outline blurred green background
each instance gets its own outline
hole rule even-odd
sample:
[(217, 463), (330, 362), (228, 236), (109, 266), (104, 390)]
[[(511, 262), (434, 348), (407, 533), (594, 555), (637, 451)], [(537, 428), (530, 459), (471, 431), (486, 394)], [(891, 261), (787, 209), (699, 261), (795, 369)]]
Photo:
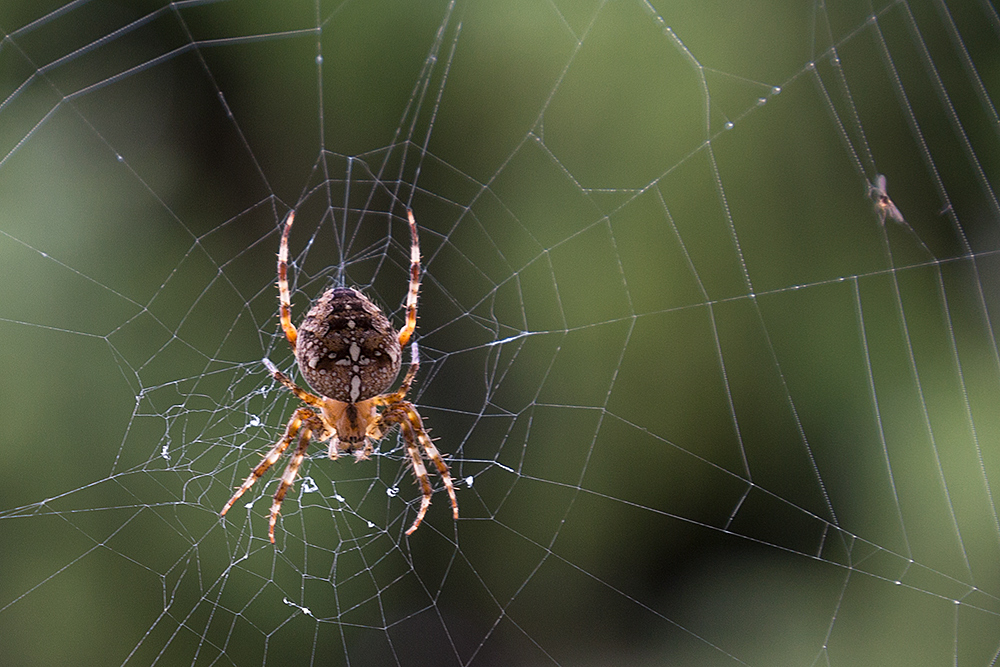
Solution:
[[(1000, 569), (997, 312), (996, 92), (1000, 73), (995, 12), (986, 3), (606, 2), (108, 2), (6, 2), (0, 22), (0, 349), (7, 374), (0, 406), (6, 467), (0, 502), (0, 659), (3, 664), (246, 665), (993, 664), (1000, 649)], [(412, 395), (459, 482), (459, 523), (438, 494), (422, 529), (405, 539), (417, 496), (393, 433), (370, 463), (329, 462), (318, 444), (283, 508), (276, 549), (266, 540), (267, 510), (278, 466), (220, 523), (217, 513), (296, 407), (263, 371), (264, 355), (294, 375), (291, 354), (278, 331), (274, 266), (279, 223), (290, 208), (298, 210), (292, 240), (294, 317), (331, 284), (360, 285), (401, 324), (408, 253), (405, 207), (417, 212), (424, 266), (418, 337), (424, 364)], [(876, 173), (887, 173), (889, 192), (910, 225), (880, 224), (865, 190)]]

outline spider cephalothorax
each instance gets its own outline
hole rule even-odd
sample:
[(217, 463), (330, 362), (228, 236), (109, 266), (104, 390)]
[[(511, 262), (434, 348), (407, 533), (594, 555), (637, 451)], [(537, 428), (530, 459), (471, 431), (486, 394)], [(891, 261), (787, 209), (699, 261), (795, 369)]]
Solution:
[(278, 256), (278, 278), (281, 326), (295, 353), (300, 371), (317, 396), (300, 388), (265, 358), (264, 362), (271, 374), (309, 407), (299, 407), (289, 421), (284, 434), (223, 508), (221, 516), (276, 462), (297, 436), (298, 442), (272, 501), (268, 535), (274, 543), (274, 529), (284, 496), (294, 481), (311, 439), (329, 442), (329, 457), (336, 460), (342, 451), (352, 452), (358, 461), (369, 457), (376, 442), (393, 426), (399, 425), (422, 496), (421, 506), (407, 535), (418, 529), (430, 504), (433, 492), (423, 460), (423, 454), (435, 465), (449, 495), (455, 520), (458, 516), (457, 500), (448, 467), (424, 429), (421, 417), (405, 396), (420, 364), (414, 343), (411, 364), (399, 390), (385, 393), (396, 378), (401, 366), (401, 350), (410, 340), (415, 329), (420, 270), (417, 228), (411, 211), (407, 211), (411, 237), (410, 279), (405, 326), (397, 333), (379, 308), (360, 292), (352, 288), (330, 288), (317, 299), (297, 330), (291, 321), (287, 273), (288, 237), (295, 215), (290, 211), (285, 223)]

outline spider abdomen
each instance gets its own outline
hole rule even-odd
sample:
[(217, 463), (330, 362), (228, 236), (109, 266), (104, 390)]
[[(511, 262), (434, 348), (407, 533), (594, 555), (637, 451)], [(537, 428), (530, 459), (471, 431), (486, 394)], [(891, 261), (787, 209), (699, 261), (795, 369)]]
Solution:
[(313, 389), (324, 396), (346, 403), (356, 403), (383, 393), (397, 377), (401, 364), (401, 349), (396, 333), (388, 320), (377, 306), (360, 292), (351, 288), (334, 288), (323, 293), (312, 306), (298, 330), (295, 353), (302, 375)]

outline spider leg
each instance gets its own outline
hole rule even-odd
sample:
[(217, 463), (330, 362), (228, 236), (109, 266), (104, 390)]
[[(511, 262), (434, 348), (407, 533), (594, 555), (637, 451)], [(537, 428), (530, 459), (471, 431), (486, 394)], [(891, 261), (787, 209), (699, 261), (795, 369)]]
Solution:
[(294, 394), (302, 401), (308, 405), (318, 408), (322, 408), (322, 400), (318, 397), (300, 388), (277, 368), (269, 359), (265, 358), (262, 361), (274, 378), (282, 384)]
[(299, 430), (303, 422), (307, 422), (315, 419), (315, 413), (306, 408), (300, 408), (295, 411), (287, 426), (285, 433), (265, 456), (263, 460), (257, 465), (241, 486), (220, 512), (220, 516), (224, 516), (240, 497), (253, 486), (256, 481), (279, 459)]
[(401, 428), (416, 479), (421, 488), (422, 496), (420, 509), (411, 527), (405, 533), (411, 535), (420, 525), (430, 505), (433, 490), (429, 480), (426, 468), (423, 463), (419, 448), (414, 441), (414, 434), (407, 422), (401, 422)]
[(449, 495), (455, 521), (459, 518), (457, 500), (448, 467), (423, 427), (421, 419), (412, 403), (402, 402), (391, 407), (383, 415), (388, 421), (399, 423), (417, 482), (421, 488), (422, 496), (421, 506), (413, 523), (405, 534), (410, 535), (419, 527), (430, 505), (433, 491), (421, 453), (421, 449), (434, 464)]
[[(453, 519), (457, 520), (459, 517), (457, 499), (449, 469), (442, 456), (422, 427), (417, 430), (417, 435), (422, 448), (428, 458), (434, 463), (440, 477), (448, 493), (453, 512)], [(419, 422), (419, 417), (415, 417)]]
[(304, 459), (312, 433), (308, 420), (299, 433), (299, 442), (281, 478), (281, 482), (274, 496), (270, 512), (269, 525), (269, 535), (271, 543), (275, 544), (274, 530), (283, 500), (289, 488), (293, 485), (300, 467)]
[(411, 237), (411, 256), (409, 289), (407, 297), (407, 304), (406, 325), (398, 332), (398, 339), (401, 347), (405, 346), (410, 339), (416, 327), (417, 307), (417, 301), (420, 282), (420, 257), (418, 233), (413, 211), (408, 208), (407, 212)]
[(411, 352), (411, 362), (407, 372), (399, 388), (391, 394), (386, 394), (376, 398), (377, 405), (394, 405), (402, 402), (408, 392), (413, 381), (420, 367), (418, 346), (416, 342), (413, 342), (410, 348)]
[(295, 214), (294, 210), (289, 212), (286, 218), (279, 249), (277, 270), (280, 306), (280, 318), (282, 328), (294, 352), (297, 338), (297, 330), (291, 321), (290, 310), (290, 296), (287, 275), (288, 249), (288, 238)]

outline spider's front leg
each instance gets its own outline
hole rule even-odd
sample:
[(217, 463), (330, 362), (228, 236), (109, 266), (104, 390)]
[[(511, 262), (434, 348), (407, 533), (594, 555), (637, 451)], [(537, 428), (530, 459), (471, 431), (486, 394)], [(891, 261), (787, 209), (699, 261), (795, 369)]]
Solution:
[(433, 462), (449, 495), (455, 521), (459, 518), (457, 499), (448, 466), (424, 429), (421, 417), (412, 404), (404, 401), (390, 406), (382, 414), (382, 428), (386, 429), (395, 423), (399, 424), (416, 480), (422, 491), (421, 506), (413, 523), (405, 534), (410, 535), (420, 526), (430, 505), (433, 492), (421, 451)]
[(264, 457), (220, 512), (220, 516), (224, 516), (246, 491), (250, 489), (282, 455), (295, 437), (299, 435), (299, 443), (282, 477), (281, 484), (275, 494), (271, 510), (269, 529), (270, 541), (274, 543), (274, 528), (283, 498), (293, 483), (298, 470), (303, 460), (312, 432), (322, 425), (312, 410), (303, 407), (296, 410), (288, 424), (284, 435)]
[(281, 478), (281, 482), (274, 496), (270, 512), (269, 525), (269, 536), (271, 543), (275, 544), (274, 530), (283, 500), (289, 488), (293, 485), (299, 469), (305, 457), (312, 433), (312, 429), (307, 423), (299, 434), (299, 442)]

